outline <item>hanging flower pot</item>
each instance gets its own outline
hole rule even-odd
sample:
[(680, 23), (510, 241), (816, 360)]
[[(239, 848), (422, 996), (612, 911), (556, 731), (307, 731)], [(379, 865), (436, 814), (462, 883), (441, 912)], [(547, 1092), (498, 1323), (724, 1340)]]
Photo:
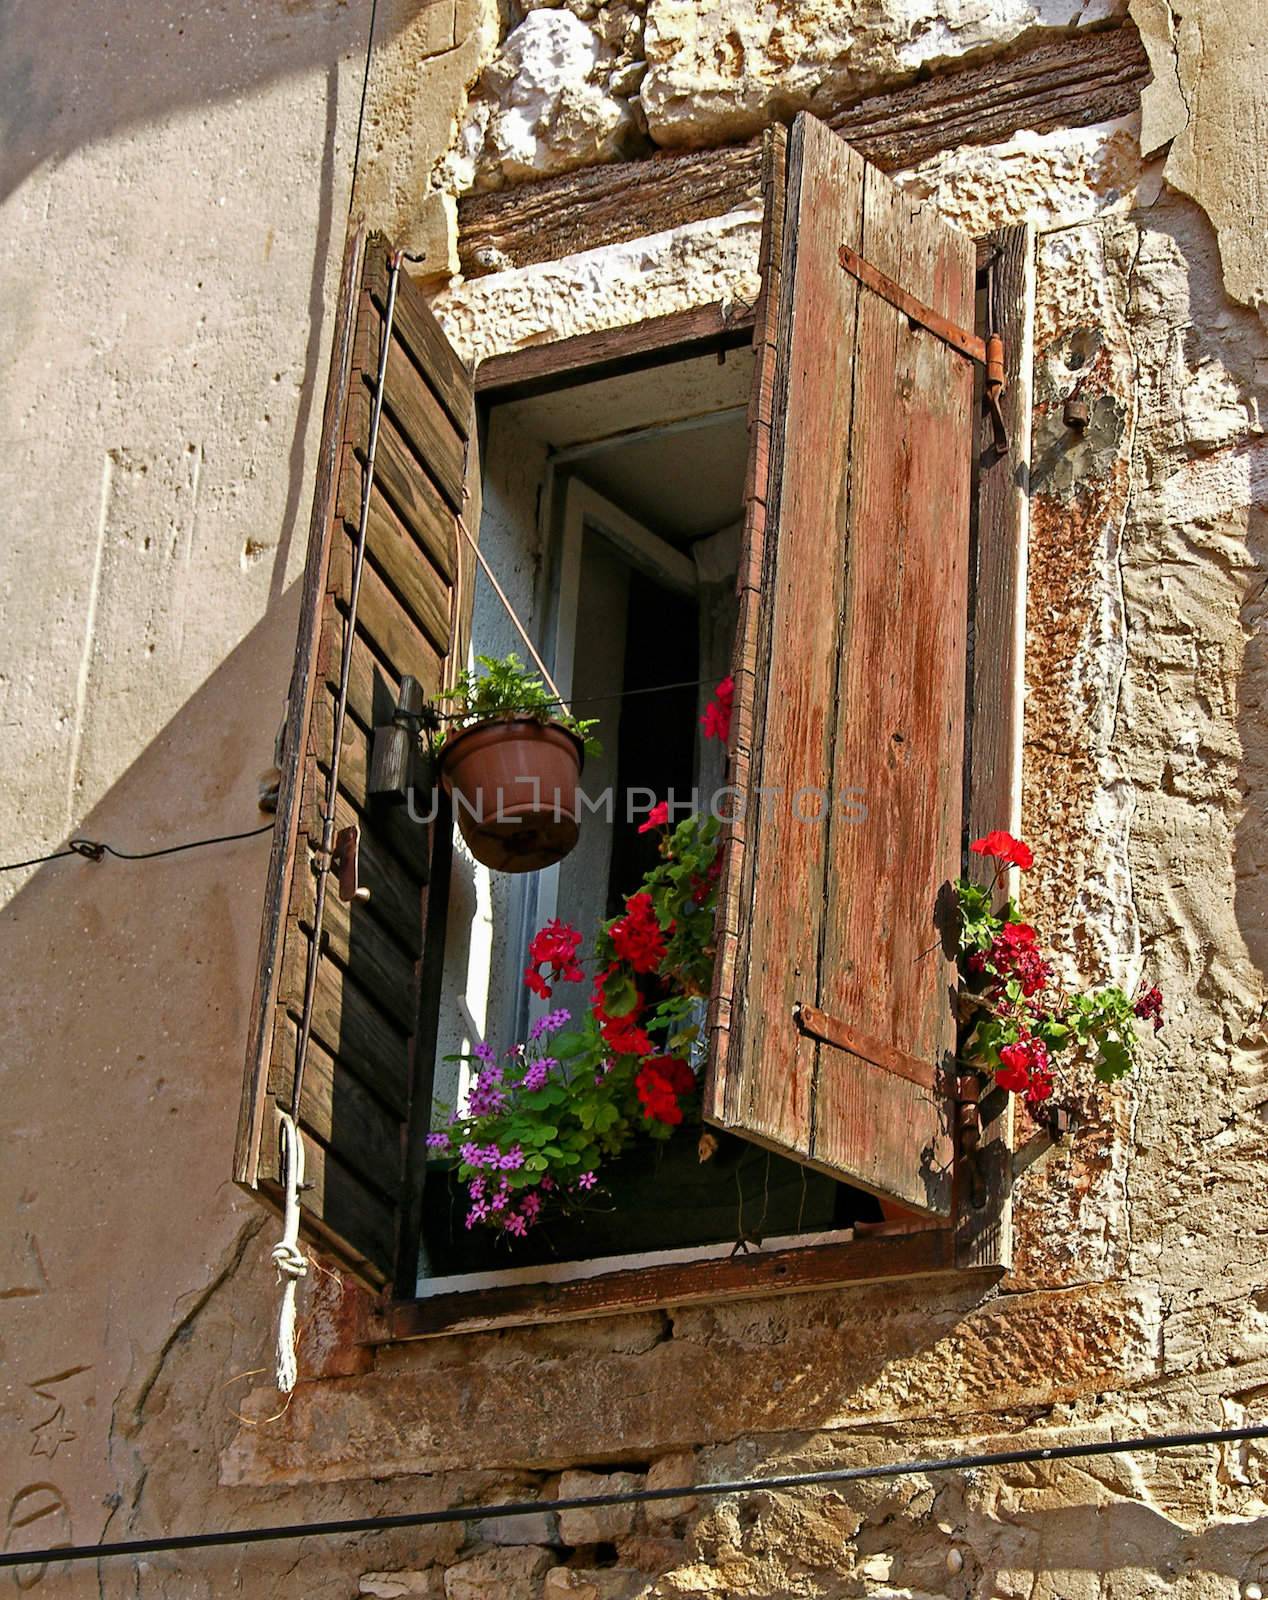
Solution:
[(579, 836), (578, 783), (584, 757), (583, 740), (561, 723), (524, 716), (508, 716), (472, 724), (447, 738), (441, 754), (440, 777), (453, 802), (458, 828), (476, 860), (493, 869), (509, 873), (539, 870), (563, 859), (575, 847)]
[(476, 860), (499, 872), (537, 871), (563, 859), (576, 845), (579, 835), (578, 781), (586, 752), (598, 754), (599, 746), (590, 735), (595, 724), (573, 718), (513, 654), (501, 659), (477, 657), (479, 670), (465, 673), (447, 697), (458, 705), (440, 752), (440, 778), (452, 800), (458, 828)]

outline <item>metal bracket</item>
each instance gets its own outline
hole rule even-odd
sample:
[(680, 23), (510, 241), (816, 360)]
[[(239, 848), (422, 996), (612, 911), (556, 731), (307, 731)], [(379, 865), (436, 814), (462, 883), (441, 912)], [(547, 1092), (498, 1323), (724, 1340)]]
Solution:
[(419, 745), (420, 730), (424, 720), (423, 689), (417, 679), (409, 674), (402, 676), (398, 698), (389, 723), (375, 725), (367, 789), (370, 796), (387, 795), (404, 800), (412, 780), (414, 757)]
[(839, 265), (866, 288), (891, 304), (913, 323), (925, 329), (962, 356), (984, 367), (986, 374), (984, 400), (992, 419), (994, 449), (1001, 455), (1008, 449), (1009, 440), (1001, 400), (1006, 387), (1005, 346), (1001, 334), (991, 333), (985, 341), (923, 303), (847, 245), (841, 244), (838, 251)]

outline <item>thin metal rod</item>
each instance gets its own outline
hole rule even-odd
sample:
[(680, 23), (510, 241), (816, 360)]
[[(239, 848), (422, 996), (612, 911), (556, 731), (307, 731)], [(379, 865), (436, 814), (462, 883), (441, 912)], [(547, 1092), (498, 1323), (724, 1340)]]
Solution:
[(999, 1466), (1058, 1461), (1268, 1439), (1268, 1425), (1253, 1425), (1235, 1429), (1141, 1436), (1075, 1444), (1002, 1451), (834, 1469), (698, 1485), (646, 1489), (542, 1501), (534, 1500), (211, 1532), (38, 1549), (0, 1551), (0, 1568), (98, 1559), (110, 1556), (133, 1556), (170, 1551), (393, 1530), (541, 1513), (543, 1509), (565, 1511), (648, 1503), (683, 1497), (710, 1498), (948, 1472), (960, 1472)]
[(334, 714), (332, 745), (316, 885), (312, 935), (306, 967), (304, 999), (297, 1040), (290, 1113), (298, 1125), (303, 1082), (311, 1033), (326, 895), (334, 845), (337, 786), (349, 689), (356, 622), (367, 538), (369, 514), (394, 315), (401, 264), (399, 251), (390, 257), (390, 275), (380, 350), (379, 370), (372, 409), (358, 525), (344, 633), (339, 685)]
[(477, 541), (467, 528), (460, 516), (457, 520), (460, 531), (471, 547), (486, 577), (519, 634), (556, 702), (568, 713), (569, 707), (558, 687), (492, 570)]

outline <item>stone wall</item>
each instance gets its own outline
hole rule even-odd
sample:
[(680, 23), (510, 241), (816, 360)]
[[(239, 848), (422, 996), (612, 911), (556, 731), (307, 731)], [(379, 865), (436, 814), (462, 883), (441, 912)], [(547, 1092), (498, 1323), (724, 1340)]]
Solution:
[[(901, 178), (971, 232), (1029, 216), (1038, 230), (1025, 824), (1042, 853), (1026, 912), (1056, 931), (1071, 973), (1160, 978), (1174, 1013), (1145, 1078), (1020, 1180), (1017, 1269), (999, 1292), (963, 1281), (891, 1285), (433, 1341), (346, 1361), (351, 1294), (320, 1270), (303, 1293), (302, 1384), (286, 1409), (263, 1384), (276, 1296), (268, 1256), (276, 1225), (227, 1183), (265, 856), (262, 840), (146, 866), (62, 860), (8, 881), (4, 1274), (0, 1304), (6, 1536), (17, 1545), (528, 1498), (543, 1508), (524, 1520), (24, 1572), (36, 1595), (564, 1597), (984, 1596), (1008, 1600), (1126, 1600), (1157, 1592), (1213, 1600), (1268, 1583), (1268, 1465), (1257, 1447), (1187, 1451), (696, 1503), (692, 1483), (819, 1466), (1239, 1421), (1261, 1415), (1268, 1370), (1265, 1266), (1264, 838), (1265, 340), (1246, 229), (1264, 166), (1217, 112), (1219, 51), (1157, 10), (1142, 20), (1155, 49), (1172, 34), (1185, 129), (1166, 150), (1134, 120), (948, 153)], [(56, 846), (71, 827), (129, 846), (250, 827), (287, 677), (335, 263), (347, 199), (365, 18), (340, 5), (288, 3), (272, 10), (129, 8), (12, 10), (0, 28), (7, 77), (6, 288), (5, 471), (18, 534), (7, 545), (4, 703), (20, 757), (4, 768), (6, 860)], [(858, 6), (724, 10), (669, 2), (491, 11), (384, 3), (362, 155), (362, 203), (439, 268), (451, 265), (454, 182), (502, 182), (611, 154), (736, 136), (769, 117), (1106, 15), (1091, 4)], [(436, 308), (472, 354), (753, 290), (756, 219), (742, 213), (631, 246), (441, 288)], [(684, 1488), (662, 1511), (556, 1516), (549, 1500), (614, 1476)], [(1212, 7), (1222, 38), (1251, 35), (1252, 10)], [(1082, 436), (1061, 419), (1072, 386), (1091, 404)]]

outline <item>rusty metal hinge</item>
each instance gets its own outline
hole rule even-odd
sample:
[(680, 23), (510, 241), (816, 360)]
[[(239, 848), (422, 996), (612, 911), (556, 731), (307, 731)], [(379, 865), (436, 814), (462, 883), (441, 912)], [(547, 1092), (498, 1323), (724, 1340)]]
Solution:
[(932, 1092), (937, 1089), (937, 1074), (934, 1066), (894, 1047), (864, 1035), (846, 1023), (814, 1006), (798, 1003), (794, 1010), (796, 1023), (803, 1033), (847, 1051), (876, 1066)]
[(1002, 396), (1006, 388), (1005, 347), (1002, 335), (993, 331), (984, 340), (922, 302), (848, 246), (842, 243), (837, 254), (841, 267), (865, 287), (891, 304), (915, 324), (925, 329), (964, 357), (985, 368), (984, 402), (992, 420), (994, 448), (999, 455), (1007, 451), (1009, 442), (1006, 422), (1002, 410)]

